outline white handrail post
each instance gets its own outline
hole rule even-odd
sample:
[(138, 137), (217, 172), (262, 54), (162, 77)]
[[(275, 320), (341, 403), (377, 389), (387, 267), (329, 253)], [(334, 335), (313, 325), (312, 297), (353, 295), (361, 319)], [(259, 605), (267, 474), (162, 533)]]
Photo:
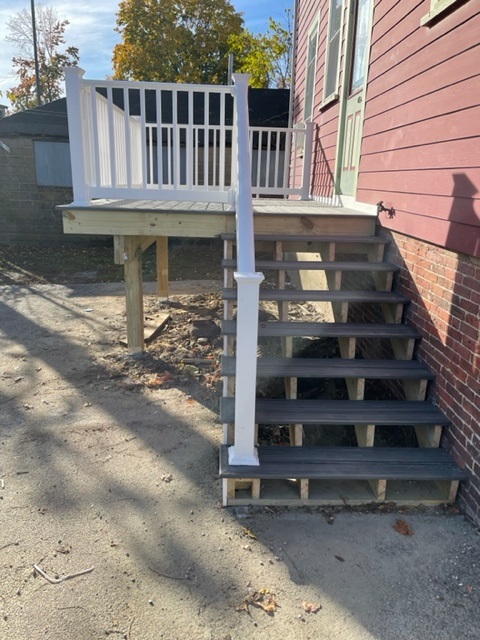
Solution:
[(303, 158), (302, 178), (302, 182), (300, 198), (302, 200), (307, 200), (311, 199), (310, 190), (310, 186), (312, 163), (313, 143), (314, 123), (310, 121), (305, 123), (305, 142)]
[(73, 66), (71, 67), (64, 67), (67, 105), (69, 139), (72, 174), (73, 192), (75, 204), (83, 205), (88, 203), (90, 199), (90, 191), (87, 179), (85, 148), (86, 122), (83, 110), (82, 91), (82, 79), (85, 72), (82, 68)]
[(255, 272), (254, 232), (251, 175), (251, 162), (249, 148), (248, 89), (249, 74), (233, 74), (235, 107), (236, 155), (237, 174), (236, 193), (237, 267), (234, 277), (237, 283), (237, 322), (234, 443), (229, 450), (229, 464), (234, 465), (245, 465), (254, 466), (259, 464), (258, 455), (255, 445), (255, 412), (259, 293), (260, 284), (264, 278), (263, 274)]

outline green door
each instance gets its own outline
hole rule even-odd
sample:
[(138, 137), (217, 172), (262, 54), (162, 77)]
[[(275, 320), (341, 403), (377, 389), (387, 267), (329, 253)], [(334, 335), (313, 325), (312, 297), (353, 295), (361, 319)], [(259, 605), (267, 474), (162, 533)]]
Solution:
[(343, 105), (339, 133), (340, 143), (339, 147), (341, 151), (339, 161), (339, 193), (346, 195), (355, 196), (361, 148), (366, 87), (369, 59), (370, 37), (373, 8), (373, 0), (357, 0), (351, 3), (351, 13), (348, 20), (347, 31), (347, 54), (344, 58), (344, 76), (349, 79), (343, 93)]

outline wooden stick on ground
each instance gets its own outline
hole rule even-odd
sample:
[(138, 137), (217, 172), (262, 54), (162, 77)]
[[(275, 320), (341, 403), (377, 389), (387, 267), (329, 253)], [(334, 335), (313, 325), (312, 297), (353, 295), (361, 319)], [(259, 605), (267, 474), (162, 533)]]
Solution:
[(33, 567), (36, 572), (44, 578), (51, 584), (57, 584), (69, 579), (71, 579), (91, 572), (94, 570), (94, 566), (79, 572), (70, 574), (57, 578), (53, 578), (47, 575), (38, 565), (34, 564)]

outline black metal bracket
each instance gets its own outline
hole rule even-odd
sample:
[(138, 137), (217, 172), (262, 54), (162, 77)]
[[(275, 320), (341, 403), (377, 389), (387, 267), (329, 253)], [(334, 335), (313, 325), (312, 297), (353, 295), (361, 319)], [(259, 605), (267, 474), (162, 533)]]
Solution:
[(379, 213), (384, 212), (388, 213), (389, 218), (393, 218), (395, 215), (395, 209), (392, 207), (388, 208), (384, 206), (383, 201), (381, 201), (377, 203), (377, 214), (381, 214)]

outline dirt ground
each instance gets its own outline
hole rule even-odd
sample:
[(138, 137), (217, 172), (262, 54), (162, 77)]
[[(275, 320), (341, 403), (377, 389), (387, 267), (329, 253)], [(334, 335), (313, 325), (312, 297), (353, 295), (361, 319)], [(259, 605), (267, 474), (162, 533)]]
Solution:
[[(111, 637), (132, 640), (277, 640), (474, 640), (480, 636), (479, 531), (454, 508), (396, 509), (394, 505), (360, 509), (222, 508), (217, 454), (222, 432), (217, 417), (218, 367), (208, 362), (210, 341), (193, 339), (186, 328), (171, 337), (178, 339), (137, 361), (127, 358), (119, 339), (126, 333), (122, 284), (39, 284), (38, 280), (0, 286), (0, 640), (98, 640)], [(159, 305), (153, 296), (147, 297), (147, 313), (185, 314), (186, 320), (208, 316), (218, 281), (173, 282), (170, 307)], [(185, 351), (194, 355), (190, 364)]]

